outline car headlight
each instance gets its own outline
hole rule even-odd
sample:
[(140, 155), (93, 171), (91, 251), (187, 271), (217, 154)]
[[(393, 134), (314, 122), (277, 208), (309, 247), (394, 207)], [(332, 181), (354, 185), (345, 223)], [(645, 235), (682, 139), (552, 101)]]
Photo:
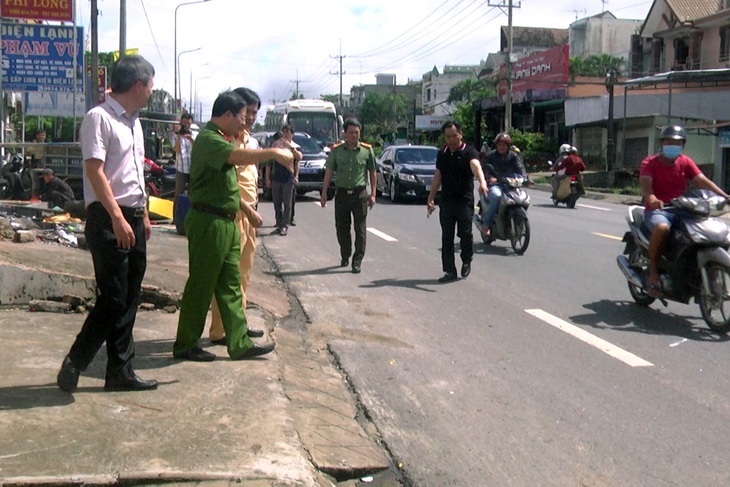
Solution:
[(400, 180), (411, 182), (415, 182), (417, 181), (416, 176), (412, 174), (400, 173), (398, 176)]

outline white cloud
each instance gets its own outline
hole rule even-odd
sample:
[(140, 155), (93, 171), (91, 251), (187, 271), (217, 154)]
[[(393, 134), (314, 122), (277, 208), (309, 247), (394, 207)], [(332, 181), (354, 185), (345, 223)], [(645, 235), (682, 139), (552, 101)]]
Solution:
[[(258, 92), (265, 105), (275, 96), (279, 100), (291, 96), (298, 78), (300, 91), (309, 97), (339, 92), (339, 76), (339, 62), (334, 56), (343, 55), (343, 93), (348, 94), (352, 85), (373, 83), (377, 72), (396, 73), (398, 83), (419, 78), (435, 66), (441, 71), (446, 64), (477, 64), (489, 54), (499, 49), (499, 27), (507, 24), (507, 16), (483, 0), (422, 0), (418, 2), (390, 0), (280, 0), (276, 2), (252, 2), (237, 0), (212, 0), (203, 3), (180, 6), (177, 15), (177, 53), (201, 47), (201, 51), (180, 55), (181, 95), (187, 101), (189, 97), (191, 73), (207, 112), (218, 91), (245, 85)], [(189, 0), (127, 0), (127, 48), (137, 48), (156, 68), (155, 86), (173, 93), (175, 8)], [(539, 0), (523, 0), (520, 9), (514, 9), (513, 26), (565, 28), (578, 17), (600, 13), (601, 1), (595, 0), (589, 5), (582, 0), (554, 0), (547, 5)], [(119, 48), (119, 3), (102, 0), (99, 4), (99, 48), (103, 52)], [(609, 10), (620, 18), (644, 19), (651, 5), (651, 0), (610, 0)], [(77, 0), (77, 21), (89, 35), (89, 0)]]

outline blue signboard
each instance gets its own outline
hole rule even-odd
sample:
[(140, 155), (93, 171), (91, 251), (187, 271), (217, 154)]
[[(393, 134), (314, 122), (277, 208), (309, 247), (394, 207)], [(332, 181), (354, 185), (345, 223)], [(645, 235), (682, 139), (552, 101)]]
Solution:
[[(75, 78), (77, 92), (84, 92), (85, 71), (83, 67), (83, 27), (77, 27), (75, 39), (73, 26), (10, 23), (2, 22), (0, 26), (2, 43), (2, 90), (14, 91), (73, 92)], [(76, 59), (74, 71), (74, 54)]]

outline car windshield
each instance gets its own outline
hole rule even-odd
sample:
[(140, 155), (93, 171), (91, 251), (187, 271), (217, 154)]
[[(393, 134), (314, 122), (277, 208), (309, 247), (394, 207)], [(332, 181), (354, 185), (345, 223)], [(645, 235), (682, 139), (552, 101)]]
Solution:
[(303, 136), (299, 136), (298, 137), (296, 133), (293, 138), (294, 142), (300, 145), (302, 153), (307, 155), (318, 154), (322, 152), (322, 150), (318, 144), (311, 138)]
[(426, 165), (432, 165), (436, 163), (436, 161), (438, 150), (435, 148), (407, 148), (396, 150), (395, 162), (402, 164), (412, 164), (417, 165), (421, 164)]

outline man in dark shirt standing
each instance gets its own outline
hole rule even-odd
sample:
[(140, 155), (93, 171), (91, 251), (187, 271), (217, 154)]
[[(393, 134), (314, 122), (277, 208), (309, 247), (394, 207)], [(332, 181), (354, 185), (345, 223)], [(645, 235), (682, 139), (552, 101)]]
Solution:
[(65, 202), (74, 200), (75, 197), (73, 191), (69, 185), (59, 178), (55, 177), (53, 169), (49, 168), (45, 168), (42, 172), (42, 176), (44, 183), (40, 197), (41, 201), (50, 202), (52, 207), (57, 207), (64, 208)]
[(439, 218), (442, 229), (442, 266), (445, 273), (438, 281), (446, 284), (457, 279), (454, 249), (455, 225), (460, 239), (462, 265), (461, 276), (465, 279), (470, 273), (473, 254), (473, 245), (472, 222), (474, 210), (474, 191), (473, 178), (479, 180), (479, 191), (483, 194), (487, 194), (487, 186), (476, 149), (464, 143), (460, 126), (455, 122), (446, 122), (441, 128), (447, 144), (437, 155), (436, 169), (428, 199), (428, 216), (435, 210), (434, 198), (440, 186), (442, 189), (441, 194)]

